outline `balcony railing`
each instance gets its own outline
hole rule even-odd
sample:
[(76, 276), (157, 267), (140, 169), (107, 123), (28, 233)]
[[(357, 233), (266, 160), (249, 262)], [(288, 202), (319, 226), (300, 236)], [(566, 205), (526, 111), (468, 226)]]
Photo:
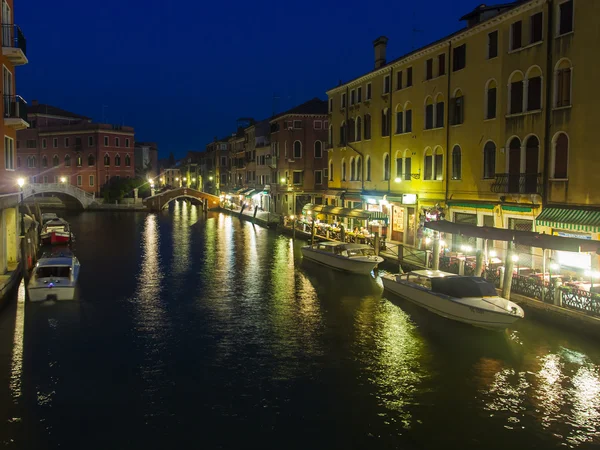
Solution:
[(494, 183), (491, 186), (491, 191), (495, 193), (522, 194), (541, 194), (542, 190), (542, 173), (523, 173), (515, 174), (505, 173), (503, 174), (496, 174)]
[(2, 40), (3, 54), (9, 58), (15, 65), (27, 64), (26, 51), (26, 39), (22, 31), (17, 25), (11, 24), (2, 24)]
[(27, 117), (27, 110), (25, 101), (19, 95), (3, 95), (4, 106), (4, 121), (5, 125), (18, 129), (28, 128)]

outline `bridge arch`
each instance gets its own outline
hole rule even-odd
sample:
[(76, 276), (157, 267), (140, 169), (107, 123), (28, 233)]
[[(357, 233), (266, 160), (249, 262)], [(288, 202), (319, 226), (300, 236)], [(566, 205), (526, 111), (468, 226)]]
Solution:
[(206, 203), (208, 208), (218, 207), (220, 203), (220, 199), (217, 196), (203, 192), (190, 188), (180, 188), (169, 190), (147, 198), (143, 201), (147, 208), (153, 211), (160, 211), (173, 201), (179, 198), (188, 198)]
[(86, 209), (95, 199), (95, 195), (87, 192), (75, 186), (65, 183), (34, 183), (30, 184), (26, 184), (23, 188), (23, 200), (39, 194), (60, 194), (76, 200), (77, 204), (81, 206), (82, 209)]

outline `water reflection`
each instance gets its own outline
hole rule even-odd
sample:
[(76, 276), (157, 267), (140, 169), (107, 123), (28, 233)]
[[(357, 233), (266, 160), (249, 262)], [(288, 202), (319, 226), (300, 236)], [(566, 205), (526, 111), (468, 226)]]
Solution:
[(24, 348), (24, 335), (25, 313), (25, 303), (26, 291), (25, 282), (23, 279), (19, 286), (17, 296), (17, 302), (14, 333), (13, 340), (13, 346), (11, 366), (10, 389), (13, 400), (16, 404), (22, 393), (23, 358)]
[(172, 269), (172, 275), (177, 278), (186, 273), (190, 265), (190, 239), (192, 229), (189, 225), (197, 221), (197, 209), (196, 205), (192, 205), (186, 201), (174, 201), (174, 206), (172, 214), (173, 218), (172, 239), (173, 244)]

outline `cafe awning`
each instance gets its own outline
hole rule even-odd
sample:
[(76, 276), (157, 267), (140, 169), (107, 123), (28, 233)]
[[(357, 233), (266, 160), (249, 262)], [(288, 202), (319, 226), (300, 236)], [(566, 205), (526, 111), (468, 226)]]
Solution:
[[(322, 205), (306, 204), (303, 208), (303, 213), (307, 214), (309, 210), (313, 213), (336, 216), (347, 217), (363, 220), (384, 220), (374, 217), (383, 214), (379, 212), (367, 211), (360, 209), (353, 209), (327, 205)], [(387, 215), (384, 219), (387, 220)]]
[(548, 207), (543, 209), (541, 213), (536, 219), (536, 225), (577, 231), (592, 232), (600, 233), (600, 211), (579, 209), (568, 209), (562, 208)]
[(479, 226), (468, 224), (462, 224), (451, 222), (444, 220), (425, 222), (425, 228), (427, 228), (441, 232), (479, 238), (506, 241), (513, 241), (516, 235), (524, 233), (523, 231), (502, 229), (493, 227)]
[(246, 197), (251, 197), (252, 195), (255, 191), (255, 189), (251, 189), (247, 190), (248, 191), (244, 192), (244, 194)]

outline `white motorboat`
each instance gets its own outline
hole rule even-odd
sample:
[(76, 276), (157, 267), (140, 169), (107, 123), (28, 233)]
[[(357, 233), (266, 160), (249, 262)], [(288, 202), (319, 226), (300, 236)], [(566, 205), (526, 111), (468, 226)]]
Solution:
[(446, 318), (480, 327), (492, 329), (503, 329), (525, 316), (521, 307), (514, 303), (499, 296), (494, 286), (483, 278), (462, 276), (437, 270), (418, 270), (398, 275), (387, 274), (381, 277), (385, 289), (414, 303), (425, 308), (434, 313)]
[(32, 273), (28, 286), (29, 300), (35, 302), (49, 300), (73, 300), (75, 296), (75, 290), (80, 268), (80, 264), (78, 260), (71, 252), (65, 251), (44, 254), (37, 263)]
[(322, 242), (314, 245), (302, 247), (302, 253), (304, 258), (339, 270), (357, 274), (368, 274), (382, 262), (383, 258), (375, 255), (373, 248), (367, 245), (350, 243), (328, 242)]

